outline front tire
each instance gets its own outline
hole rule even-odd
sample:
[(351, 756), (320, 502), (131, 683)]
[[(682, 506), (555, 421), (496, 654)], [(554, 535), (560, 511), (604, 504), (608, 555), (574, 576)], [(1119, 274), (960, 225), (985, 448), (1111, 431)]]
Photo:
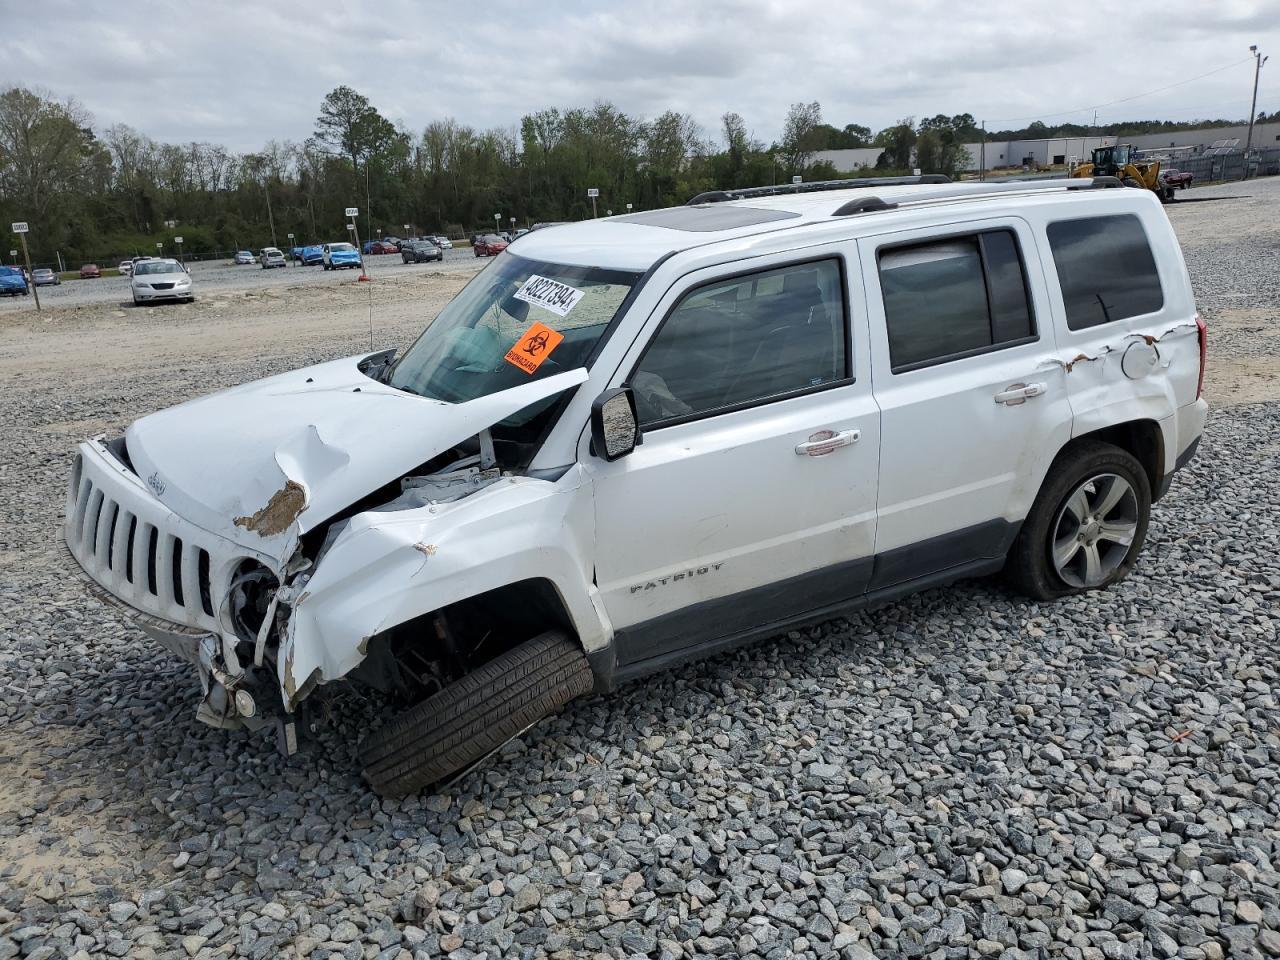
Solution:
[(535, 723), (592, 689), (594, 676), (580, 645), (562, 633), (553, 631), (538, 636), (484, 664), (374, 731), (360, 745), (364, 777), (376, 792), (385, 796), (402, 796), (439, 783), (469, 769)]
[(1006, 575), (1014, 587), (1036, 600), (1049, 600), (1111, 586), (1129, 575), (1144, 544), (1151, 508), (1151, 486), (1144, 467), (1128, 452), (1101, 441), (1083, 441), (1062, 452), (1053, 464), (1011, 550), (1006, 565)]

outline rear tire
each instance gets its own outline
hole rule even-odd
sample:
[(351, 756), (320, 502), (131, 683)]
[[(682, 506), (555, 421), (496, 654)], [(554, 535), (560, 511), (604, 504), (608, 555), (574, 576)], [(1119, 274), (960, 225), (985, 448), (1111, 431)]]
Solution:
[(562, 633), (553, 631), (540, 635), (474, 670), (368, 735), (360, 746), (364, 777), (380, 796), (404, 796), (466, 771), (526, 729), (593, 688), (593, 673), (580, 646)]
[[(1130, 453), (1102, 441), (1084, 440), (1063, 451), (1054, 462), (1007, 558), (1005, 576), (1016, 589), (1036, 600), (1048, 600), (1108, 587), (1125, 578), (1133, 568), (1144, 542), (1150, 516), (1151, 492), (1146, 470)], [(1107, 504), (1114, 487), (1118, 502)]]

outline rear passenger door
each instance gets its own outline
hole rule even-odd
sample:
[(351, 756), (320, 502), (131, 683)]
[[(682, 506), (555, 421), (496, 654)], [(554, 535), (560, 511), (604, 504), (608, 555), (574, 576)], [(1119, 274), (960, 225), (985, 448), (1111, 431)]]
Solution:
[(934, 574), (963, 574), (998, 562), (1010, 545), (1037, 492), (1054, 454), (1070, 437), (1071, 413), (1055, 343), (1045, 282), (1030, 228), (1021, 219), (1011, 218), (906, 231), (859, 241), (868, 301), (875, 397), (881, 409), (881, 446), (876, 559), (869, 589), (886, 589)]
[(628, 384), (633, 388), (643, 432), (642, 443), (629, 455), (611, 463), (581, 452), (594, 486), (597, 543), (596, 582), (613, 627), (621, 669), (754, 632), (770, 624), (831, 606), (864, 593), (874, 547), (879, 415), (871, 393), (861, 292), (856, 298), (851, 331), (846, 258), (837, 250), (766, 257), (702, 270), (685, 277), (666, 294), (610, 385)]

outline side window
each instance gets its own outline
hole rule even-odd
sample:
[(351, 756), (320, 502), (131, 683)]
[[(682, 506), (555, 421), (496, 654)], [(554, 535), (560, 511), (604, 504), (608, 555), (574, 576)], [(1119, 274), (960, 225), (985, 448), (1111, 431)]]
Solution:
[(642, 426), (695, 416), (784, 396), (848, 378), (847, 322), (840, 266), (835, 259), (808, 262), (709, 283), (686, 294), (664, 321), (630, 377)]
[(1141, 223), (1135, 215), (1127, 214), (1055, 222), (1048, 225), (1047, 232), (1062, 291), (1069, 330), (1078, 330), (1158, 311), (1163, 307), (1164, 299), (1153, 255)]
[(1007, 229), (887, 249), (880, 253), (878, 270), (884, 303), (892, 372), (898, 373), (1035, 339), (1036, 333), (1024, 270), (1015, 235)]

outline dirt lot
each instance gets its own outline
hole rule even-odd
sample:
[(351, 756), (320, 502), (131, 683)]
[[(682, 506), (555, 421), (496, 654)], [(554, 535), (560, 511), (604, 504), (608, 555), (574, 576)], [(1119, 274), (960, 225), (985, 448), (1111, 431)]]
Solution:
[(134, 308), (76, 297), (37, 316), (25, 303), (0, 305), (0, 755), (0, 960), (21, 956), (450, 958), (696, 956), (1112, 958), (1280, 956), (1280, 657), (1276, 613), (1280, 592), (1280, 381), (1280, 181), (1192, 190), (1170, 209), (1211, 334), (1207, 393), (1215, 409), (1201, 454), (1156, 509), (1145, 555), (1129, 581), (1087, 600), (1033, 605), (986, 581), (928, 593), (580, 702), (505, 750), (500, 760), (440, 795), (381, 802), (361, 784), (351, 745), (370, 720), (359, 701), (340, 708), (318, 743), (289, 761), (256, 738), (206, 729), (192, 718), (199, 693), (189, 669), (156, 650), (119, 614), (85, 595), (57, 544), (63, 492), (73, 444), (198, 393), (368, 348), (370, 305), (377, 346), (406, 345), (481, 263), (378, 271), (372, 283), (312, 272), (295, 288), (281, 274), (209, 284), (195, 305)]
[(186, 369), (203, 362), (219, 364), (257, 358), (264, 362), (297, 355), (335, 357), (369, 349), (371, 316), (376, 346), (408, 344), (486, 261), (473, 259), (448, 272), (414, 269), (359, 283), (352, 272), (324, 276), (326, 283), (308, 283), (295, 287), (261, 286), (202, 296), (193, 304), (160, 304), (137, 307), (113, 302), (45, 309), (40, 315), (30, 309), (10, 315), (0, 314), (0, 378), (20, 378), (25, 373), (98, 381), (106, 369), (123, 376), (155, 375), (172, 368)]

